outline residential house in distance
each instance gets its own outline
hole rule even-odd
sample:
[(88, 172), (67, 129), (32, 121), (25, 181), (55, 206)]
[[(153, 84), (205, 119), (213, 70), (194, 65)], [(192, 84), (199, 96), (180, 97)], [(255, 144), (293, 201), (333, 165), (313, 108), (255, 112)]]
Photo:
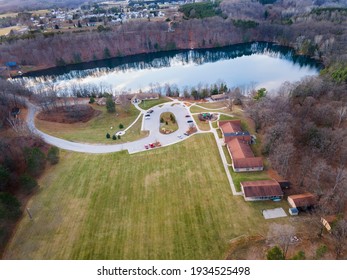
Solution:
[(228, 96), (225, 94), (217, 94), (215, 95), (211, 95), (211, 97), (210, 97), (212, 101), (220, 101), (228, 99)]
[(278, 182), (274, 180), (261, 180), (259, 181), (250, 181), (240, 182), (241, 187), (244, 198), (247, 201), (255, 201), (264, 200), (279, 199), (283, 198), (283, 192)]
[(130, 94), (128, 95), (131, 100), (132, 103), (139, 103), (146, 100), (154, 100), (159, 99), (160, 95), (157, 93), (137, 93), (135, 94)]
[(252, 150), (250, 146), (251, 138), (249, 132), (242, 131), (240, 120), (232, 120), (228, 121), (219, 121), (219, 126), (222, 132), (223, 137), (229, 153), (232, 159), (232, 167), (235, 172), (258, 171), (262, 171), (264, 167), (263, 166), (263, 161), (261, 157), (255, 157)]

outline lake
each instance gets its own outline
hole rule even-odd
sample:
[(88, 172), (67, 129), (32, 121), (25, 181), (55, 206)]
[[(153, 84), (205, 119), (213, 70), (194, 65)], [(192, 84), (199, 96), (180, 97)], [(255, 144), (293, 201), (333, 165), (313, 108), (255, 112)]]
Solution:
[(181, 90), (186, 87), (192, 87), (210, 85), (220, 82), (224, 82), (230, 87), (246, 87), (259, 88), (264, 87), (268, 90), (276, 90), (284, 81), (295, 82), (307, 76), (317, 75), (321, 67), (317, 61), (304, 56), (295, 55), (292, 49), (270, 43), (257, 42), (212, 49), (176, 51), (137, 55), (121, 58), (116, 58), (49, 69), (28, 74), (20, 78), (33, 90), (47, 86), (56, 88), (61, 91), (65, 89), (69, 91), (78, 88), (97, 88), (101, 91), (117, 93), (127, 91), (135, 92), (140, 90), (144, 91), (153, 90), (163, 92), (164, 86), (169, 84)]

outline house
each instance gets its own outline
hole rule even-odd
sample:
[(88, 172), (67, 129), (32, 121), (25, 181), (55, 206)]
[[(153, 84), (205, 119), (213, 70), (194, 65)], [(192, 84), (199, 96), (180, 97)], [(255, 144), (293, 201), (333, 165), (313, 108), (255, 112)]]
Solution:
[(139, 103), (146, 100), (154, 100), (159, 99), (160, 95), (157, 93), (138, 93), (136, 94), (131, 94), (127, 95), (132, 98), (130, 98), (132, 103)]
[(261, 180), (259, 181), (250, 181), (240, 182), (241, 187), (244, 198), (247, 201), (256, 201), (263, 200), (278, 199), (283, 198), (283, 192), (278, 182), (274, 180)]
[(255, 157), (251, 149), (251, 148), (247, 142), (236, 137), (227, 142), (227, 148), (232, 159), (232, 167), (235, 172), (258, 171), (263, 171), (263, 162), (261, 157)]
[(311, 193), (305, 193), (301, 194), (293, 195), (287, 197), (288, 202), (292, 208), (296, 208), (300, 210), (305, 210), (312, 207), (316, 204), (316, 197)]
[(210, 97), (212, 101), (220, 101), (228, 99), (228, 96), (224, 94), (217, 94), (215, 95), (211, 95), (211, 97)]
[(225, 143), (229, 142), (231, 139), (235, 138), (235, 137), (248, 142), (250, 143), (251, 139), (251, 134), (247, 131), (243, 131), (241, 127), (241, 121), (239, 120), (230, 120), (228, 121), (219, 121), (218, 124), (222, 132), (223, 138)]

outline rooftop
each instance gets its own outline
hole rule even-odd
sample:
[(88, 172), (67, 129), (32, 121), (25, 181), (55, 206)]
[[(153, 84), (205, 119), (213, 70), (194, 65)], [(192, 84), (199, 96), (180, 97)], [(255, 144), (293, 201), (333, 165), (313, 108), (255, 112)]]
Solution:
[(240, 183), (243, 188), (244, 196), (247, 197), (258, 197), (279, 196), (283, 196), (283, 193), (281, 188), (278, 182), (274, 180), (263, 180), (259, 181), (248, 181), (242, 182)]

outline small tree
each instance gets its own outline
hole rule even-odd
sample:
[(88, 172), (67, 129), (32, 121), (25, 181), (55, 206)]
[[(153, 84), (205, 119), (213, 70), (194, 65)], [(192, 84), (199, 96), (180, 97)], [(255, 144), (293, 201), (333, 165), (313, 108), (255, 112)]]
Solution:
[(30, 193), (38, 187), (38, 183), (37, 183), (36, 179), (27, 174), (24, 174), (20, 176), (19, 181), (20, 179), (20, 184), (26, 193)]
[(27, 166), (28, 173), (33, 176), (38, 176), (44, 169), (46, 161), (46, 157), (44, 153), (37, 147), (31, 148), (27, 147), (25, 148), (24, 149), (24, 155)]
[(117, 136), (115, 135), (113, 135), (112, 138), (113, 140), (117, 140)]
[(283, 251), (277, 246), (275, 246), (269, 250), (268, 251), (266, 256), (267, 258), (267, 260), (282, 260), (286, 259), (284, 257)]
[(6, 187), (10, 179), (10, 174), (8, 170), (4, 166), (0, 165), (0, 191), (6, 189)]
[(292, 257), (292, 260), (304, 260), (306, 259), (305, 252), (303, 251), (299, 251), (297, 254)]
[(110, 134), (108, 132), (106, 135), (107, 140), (108, 139), (110, 138)]
[(122, 136), (118, 135), (118, 139), (121, 139), (121, 137)]
[(124, 127), (124, 125), (123, 124), (119, 124), (119, 129), (123, 129)]
[(91, 104), (95, 103), (95, 99), (92, 95), (90, 98), (89, 104)]
[(172, 114), (170, 114), (170, 118), (173, 124), (174, 123), (176, 122), (175, 116)]
[(161, 116), (160, 121), (160, 123), (164, 123), (164, 120)]
[(116, 111), (115, 104), (112, 98), (112, 96), (108, 96), (106, 99), (106, 108), (108, 113), (115, 113)]
[(54, 146), (50, 148), (47, 155), (47, 160), (53, 165), (58, 163), (59, 161), (59, 149), (56, 147)]

